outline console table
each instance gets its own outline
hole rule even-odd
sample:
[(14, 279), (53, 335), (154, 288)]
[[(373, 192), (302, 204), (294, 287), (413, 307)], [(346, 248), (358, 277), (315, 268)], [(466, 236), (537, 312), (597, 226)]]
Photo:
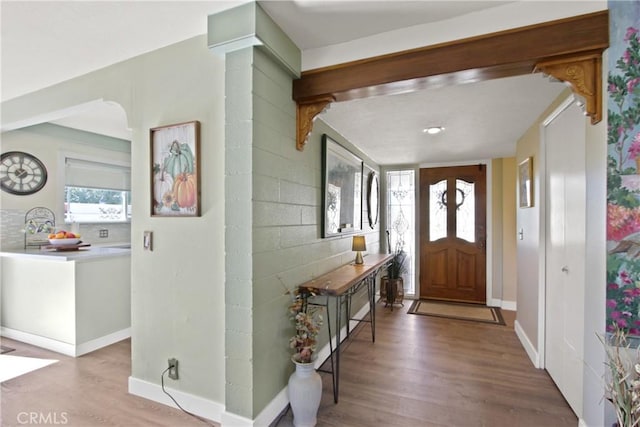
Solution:
[[(338, 403), (341, 332), (342, 308), (345, 307), (346, 329), (347, 333), (345, 339), (349, 339), (350, 331), (350, 321), (367, 322), (371, 324), (372, 340), (375, 343), (375, 286), (377, 273), (388, 265), (393, 258), (393, 254), (369, 254), (364, 257), (364, 263), (357, 265), (353, 263), (345, 265), (312, 280), (304, 283), (299, 286), (301, 292), (305, 295), (314, 294), (315, 296), (307, 297), (313, 300), (306, 303), (308, 304), (327, 307), (327, 324), (329, 331), (329, 337), (331, 369), (333, 384), (334, 402)], [(351, 299), (363, 286), (367, 287), (370, 312), (370, 320), (351, 318)], [(336, 344), (334, 349), (331, 331), (331, 322), (328, 309), (330, 299), (335, 299), (336, 317), (335, 323), (336, 335)], [(318, 302), (316, 297), (325, 297), (324, 302)]]

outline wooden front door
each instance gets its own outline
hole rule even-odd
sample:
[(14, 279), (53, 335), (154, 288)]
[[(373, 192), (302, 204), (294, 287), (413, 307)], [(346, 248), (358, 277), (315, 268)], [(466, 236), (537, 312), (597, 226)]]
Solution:
[(420, 169), (420, 297), (480, 303), (486, 303), (486, 168), (483, 164), (471, 166), (430, 168)]

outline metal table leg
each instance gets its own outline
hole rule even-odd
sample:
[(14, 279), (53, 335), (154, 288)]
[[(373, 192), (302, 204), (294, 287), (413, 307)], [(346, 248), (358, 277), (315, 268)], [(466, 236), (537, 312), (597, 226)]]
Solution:
[(367, 278), (368, 283), (367, 284), (368, 296), (369, 300), (370, 316), (371, 326), (372, 340), (375, 344), (375, 284), (375, 275)]
[(339, 386), (339, 376), (340, 354), (340, 350), (341, 340), (340, 336), (341, 314), (341, 296), (337, 296), (336, 299), (336, 349), (335, 366), (333, 367), (334, 385), (334, 403), (338, 404)]

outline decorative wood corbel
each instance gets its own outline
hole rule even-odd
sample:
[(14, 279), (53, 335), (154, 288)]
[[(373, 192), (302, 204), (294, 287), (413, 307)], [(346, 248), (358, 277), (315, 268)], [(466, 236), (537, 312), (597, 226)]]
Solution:
[(313, 127), (313, 122), (318, 114), (324, 111), (328, 108), (329, 104), (335, 101), (334, 96), (323, 96), (311, 100), (307, 102), (297, 102), (296, 123), (296, 148), (302, 152)]
[(549, 75), (561, 81), (568, 83), (573, 92), (585, 99), (585, 114), (591, 118), (591, 124), (595, 124), (601, 121), (602, 117), (602, 54), (600, 52), (591, 54), (565, 57), (541, 62), (536, 64), (535, 71), (539, 71)]

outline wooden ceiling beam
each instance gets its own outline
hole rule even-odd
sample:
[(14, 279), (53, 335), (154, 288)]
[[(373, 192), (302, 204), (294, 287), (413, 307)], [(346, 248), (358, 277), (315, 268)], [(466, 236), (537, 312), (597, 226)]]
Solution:
[(444, 86), (526, 74), (541, 71), (569, 84), (576, 93), (586, 99), (587, 111), (594, 123), (601, 119), (602, 99), (601, 77), (596, 77), (593, 73), (601, 72), (601, 54), (609, 45), (608, 10), (598, 12), (434, 45), (303, 72), (302, 77), (293, 81), (293, 97), (298, 107), (297, 148), (302, 150), (312, 126), (313, 119), (331, 103), (367, 97), (394, 94)]

